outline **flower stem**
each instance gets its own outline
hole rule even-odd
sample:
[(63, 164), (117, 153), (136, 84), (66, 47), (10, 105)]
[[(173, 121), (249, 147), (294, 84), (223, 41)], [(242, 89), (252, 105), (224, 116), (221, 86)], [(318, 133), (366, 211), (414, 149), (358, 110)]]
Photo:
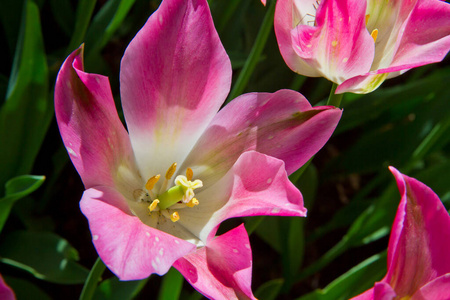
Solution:
[(270, 31), (271, 31), (274, 19), (275, 4), (276, 2), (275, 0), (271, 0), (267, 11), (257, 36), (255, 42), (247, 59), (230, 93), (226, 102), (227, 103), (242, 93), (247, 85), (251, 75), (253, 72), (264, 48), (266, 44)]
[(327, 103), (327, 105), (331, 105), (336, 107), (340, 107), (340, 104), (344, 94), (335, 94), (336, 89), (338, 86), (338, 84), (334, 83), (333, 83), (329, 96)]
[(106, 268), (105, 264), (103, 262), (99, 257), (94, 264), (86, 280), (82, 291), (79, 299), (82, 300), (88, 300), (92, 299), (101, 276)]

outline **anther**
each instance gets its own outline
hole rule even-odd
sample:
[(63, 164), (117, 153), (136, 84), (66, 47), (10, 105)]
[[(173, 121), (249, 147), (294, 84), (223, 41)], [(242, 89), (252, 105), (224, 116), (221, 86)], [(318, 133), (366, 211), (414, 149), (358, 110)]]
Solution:
[(188, 181), (191, 181), (193, 178), (193, 170), (191, 168), (187, 168), (186, 173), (186, 177)]
[(150, 191), (154, 188), (155, 184), (159, 181), (160, 177), (160, 174), (154, 176), (149, 179), (148, 180), (145, 186), (145, 188), (149, 191)]
[(171, 221), (173, 222), (177, 222), (180, 218), (179, 214), (177, 213), (179, 212), (175, 212), (171, 214), (170, 217)]
[(370, 14), (366, 14), (368, 15), (365, 15), (365, 25), (367, 26), (370, 16)]
[(156, 200), (153, 200), (151, 204), (150, 204), (148, 208), (150, 212), (154, 211), (159, 203), (160, 201), (158, 199), (154, 199)]
[(374, 42), (376, 42), (378, 34), (378, 29), (374, 29), (371, 34), (372, 38), (373, 38)]
[(192, 198), (187, 204), (186, 202), (186, 206), (191, 208), (199, 204), (199, 202), (196, 198)]
[(171, 179), (175, 172), (176, 170), (177, 164), (176, 162), (172, 164), (167, 171), (165, 177), (167, 180)]

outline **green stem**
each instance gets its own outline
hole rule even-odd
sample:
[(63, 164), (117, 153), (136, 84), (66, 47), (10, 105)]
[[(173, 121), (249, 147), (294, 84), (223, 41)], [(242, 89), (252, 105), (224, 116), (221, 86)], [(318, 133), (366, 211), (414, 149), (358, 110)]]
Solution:
[(82, 291), (79, 299), (82, 300), (88, 300), (92, 299), (96, 289), (98, 283), (106, 267), (102, 260), (99, 257), (94, 264), (87, 278)]
[(226, 102), (227, 103), (242, 93), (247, 85), (251, 75), (255, 68), (263, 50), (265, 46), (270, 32), (272, 28), (276, 1), (275, 0), (271, 0), (266, 14), (253, 46), (249, 55), (230, 93)]
[(80, 0), (77, 7), (75, 28), (72, 36), (71, 40), (67, 49), (67, 53), (71, 53), (75, 49), (82, 43), (94, 10), (97, 0)]
[(327, 103), (327, 105), (331, 105), (336, 107), (340, 107), (341, 101), (343, 97), (344, 94), (335, 94), (336, 89), (338, 86), (338, 84), (334, 83), (331, 89)]

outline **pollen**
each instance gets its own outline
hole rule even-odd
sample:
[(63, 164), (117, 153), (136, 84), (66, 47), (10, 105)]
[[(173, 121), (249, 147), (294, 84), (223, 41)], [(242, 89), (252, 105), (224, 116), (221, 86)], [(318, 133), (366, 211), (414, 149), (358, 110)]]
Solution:
[(149, 211), (151, 212), (155, 210), (160, 201), (158, 199), (154, 199), (156, 200), (153, 200), (151, 204), (148, 207)]
[(159, 181), (160, 177), (160, 174), (154, 176), (149, 179), (148, 180), (145, 186), (145, 188), (149, 191), (150, 191), (154, 188), (155, 184)]
[(175, 212), (171, 214), (170, 217), (171, 221), (173, 222), (177, 222), (180, 218), (179, 214), (177, 213), (179, 212)]
[(191, 208), (198, 205), (199, 203), (199, 202), (195, 197), (193, 198), (187, 203), (186, 202), (186, 206)]
[(165, 177), (167, 180), (171, 179), (174, 174), (176, 171), (177, 164), (176, 162), (172, 164), (167, 171)]
[(188, 181), (191, 181), (193, 178), (193, 172), (191, 168), (187, 168), (186, 173), (186, 177)]
[(133, 194), (134, 199), (138, 202), (143, 202), (147, 200), (148, 196), (148, 195), (145, 191), (141, 189), (138, 189), (134, 191)]
[(378, 34), (378, 29), (374, 29), (371, 34), (372, 38), (373, 38), (374, 42), (376, 42)]

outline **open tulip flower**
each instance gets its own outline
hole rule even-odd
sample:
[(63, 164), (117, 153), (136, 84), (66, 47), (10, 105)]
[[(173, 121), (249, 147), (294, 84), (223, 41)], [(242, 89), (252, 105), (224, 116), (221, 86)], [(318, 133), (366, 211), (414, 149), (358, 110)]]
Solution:
[(329, 106), (314, 107), (299, 93), (287, 89), (272, 93), (253, 93), (240, 96), (218, 112), (229, 91), (231, 80), (231, 64), (215, 29), (206, 0), (164, 0), (129, 45), (121, 62), (120, 85), (122, 106), (128, 131), (123, 126), (116, 111), (108, 79), (103, 76), (85, 72), (83, 68), (83, 46), (76, 50), (65, 61), (58, 75), (55, 92), (56, 117), (65, 146), (86, 188), (80, 203), (82, 212), (88, 219), (94, 245), (105, 265), (122, 280), (135, 280), (148, 277), (152, 273), (165, 274), (171, 266), (177, 268), (194, 287), (206, 296), (214, 299), (253, 298), (251, 287), (251, 250), (247, 233), (242, 225), (216, 238), (217, 227), (223, 220), (233, 217), (260, 215), (306, 216), (301, 194), (286, 177), (308, 161), (328, 140), (341, 116), (341, 110)]
[(450, 216), (437, 195), (427, 186), (413, 178), (408, 177), (391, 167), (390, 171), (394, 174), (401, 195), (401, 199), (392, 229), (388, 247), (388, 270), (386, 276), (371, 289), (354, 298), (358, 300), (369, 299), (383, 300), (392, 299), (403, 299), (420, 300), (424, 299), (441, 300), (450, 299)]
[(450, 49), (450, 4), (439, 0), (396, 0), (392, 1), (360, 0), (279, 0), (276, 8), (274, 26), (280, 50), (286, 63), (294, 72), (311, 77), (324, 77), (339, 85), (335, 92), (369, 93), (375, 89), (386, 79), (397, 76), (412, 68), (441, 61)]

